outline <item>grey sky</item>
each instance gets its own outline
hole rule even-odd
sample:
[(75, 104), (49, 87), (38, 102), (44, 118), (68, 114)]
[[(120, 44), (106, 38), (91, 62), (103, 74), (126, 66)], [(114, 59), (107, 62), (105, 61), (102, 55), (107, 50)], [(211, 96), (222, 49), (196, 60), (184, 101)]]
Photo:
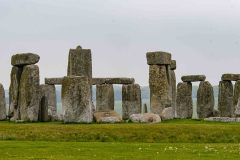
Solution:
[(21, 52), (33, 52), (38, 54), (42, 57), (39, 64), (41, 75), (41, 83), (45, 77), (55, 77), (67, 75), (67, 59), (69, 49), (80, 45), (84, 48), (88, 48), (92, 49), (93, 66), (93, 77), (100, 77), (118, 76), (122, 77), (134, 77), (137, 83), (144, 85), (148, 85), (148, 68), (145, 55), (147, 51), (155, 51), (159, 50), (171, 52), (174, 60), (177, 59), (177, 78), (179, 82), (181, 75), (188, 74), (205, 74), (208, 80), (213, 84), (218, 84), (222, 73), (230, 72), (233, 73), (240, 73), (240, 0), (20, 0), (0, 0), (0, 81), (8, 88), (11, 68), (10, 61), (11, 55)]

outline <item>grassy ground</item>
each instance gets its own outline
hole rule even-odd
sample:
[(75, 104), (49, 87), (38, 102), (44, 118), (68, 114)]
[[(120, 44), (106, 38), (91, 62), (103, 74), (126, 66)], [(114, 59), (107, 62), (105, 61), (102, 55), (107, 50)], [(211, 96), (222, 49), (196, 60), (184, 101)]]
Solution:
[(32, 159), (36, 160), (57, 159), (127, 159), (203, 159), (239, 159), (240, 155), (240, 124), (236, 123), (226, 123), (208, 122), (193, 120), (173, 120), (164, 122), (157, 124), (135, 124), (131, 123), (111, 124), (64, 124), (60, 122), (46, 123), (22, 123), (0, 122), (0, 159)]

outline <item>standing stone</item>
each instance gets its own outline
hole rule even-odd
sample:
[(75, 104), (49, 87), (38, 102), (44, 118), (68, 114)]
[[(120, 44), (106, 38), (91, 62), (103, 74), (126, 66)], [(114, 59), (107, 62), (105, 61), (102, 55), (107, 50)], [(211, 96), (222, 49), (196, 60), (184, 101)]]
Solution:
[(177, 95), (176, 86), (176, 78), (175, 71), (173, 70), (170, 71), (171, 75), (171, 84), (170, 88), (171, 86), (172, 96), (172, 104), (171, 104), (174, 117), (176, 117), (176, 96), (177, 98), (176, 93)]
[(38, 120), (42, 122), (45, 122), (49, 120), (48, 115), (48, 98), (45, 93), (44, 89), (44, 85), (40, 85), (40, 104), (39, 111)]
[(234, 112), (233, 97), (233, 85), (231, 81), (220, 81), (219, 86), (219, 91), (218, 106), (221, 118), (222, 117), (233, 117)]
[(177, 117), (180, 118), (192, 118), (193, 110), (192, 92), (192, 83), (190, 82), (179, 82), (177, 86)]
[(129, 119), (132, 114), (137, 114), (141, 113), (141, 108), (142, 104), (141, 99), (141, 90), (139, 85), (137, 84), (131, 84), (129, 85), (123, 85), (122, 88), (122, 115), (123, 119)]
[(144, 109), (143, 113), (148, 113), (148, 108), (146, 102), (144, 105)]
[(239, 96), (238, 102), (236, 106), (235, 111), (234, 113), (236, 117), (240, 117), (240, 98)]
[[(41, 104), (45, 104), (47, 105), (43, 108), (44, 114), (45, 112), (44, 116), (46, 119), (44, 118), (43, 117), (44, 121), (52, 120), (52, 121), (57, 119), (57, 113), (56, 96), (56, 89), (54, 85), (42, 85), (40, 86), (41, 90), (41, 94), (42, 100)], [(46, 115), (45, 117), (45, 113), (47, 115), (47, 117)]]
[(20, 119), (26, 121), (38, 121), (39, 103), (40, 98), (39, 73), (39, 69), (37, 65), (27, 65), (23, 67), (23, 70), (20, 81), (19, 96), (19, 100), (18, 104), (20, 109)]
[(240, 80), (236, 81), (236, 82), (234, 86), (234, 90), (233, 103), (234, 107), (236, 107), (237, 106), (240, 95)]
[(22, 67), (12, 67), (10, 79), (11, 79), (11, 81), (9, 89), (9, 108), (8, 115), (11, 119), (13, 121), (20, 119), (20, 112), (18, 104), (19, 94), (19, 89), (21, 76), (23, 69)]
[(203, 81), (205, 82), (200, 82), (199, 87), (197, 93), (197, 109), (198, 117), (202, 119), (202, 118), (206, 118), (211, 116), (213, 115), (214, 105), (214, 97), (213, 88), (211, 84), (207, 81)]
[(0, 120), (5, 120), (6, 118), (6, 103), (5, 96), (5, 92), (4, 88), (2, 84), (0, 84)]
[(170, 66), (168, 65), (150, 65), (149, 68), (149, 77), (150, 95), (150, 104), (151, 112), (157, 114), (161, 114), (161, 113), (163, 109), (171, 106), (172, 104), (172, 98), (171, 89), (170, 70)]
[(113, 85), (111, 84), (99, 84), (101, 85), (96, 85), (96, 110), (97, 112), (101, 111), (105, 111), (105, 112), (109, 111), (113, 111), (114, 109), (114, 92)]
[(91, 92), (90, 85), (89, 81), (87, 77), (79, 76), (67, 76), (69, 77), (64, 77), (62, 84), (62, 95), (63, 117), (65, 123), (88, 123), (92, 122), (93, 118), (92, 106), (91, 97)]

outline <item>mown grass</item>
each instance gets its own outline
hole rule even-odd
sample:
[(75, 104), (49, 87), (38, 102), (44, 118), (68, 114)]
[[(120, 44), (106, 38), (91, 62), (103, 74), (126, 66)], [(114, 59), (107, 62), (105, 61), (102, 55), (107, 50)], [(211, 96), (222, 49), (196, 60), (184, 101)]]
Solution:
[(135, 159), (140, 160), (177, 160), (175, 159), (184, 160), (197, 160), (201, 159), (212, 160), (218, 160), (239, 159), (240, 153), (240, 144), (189, 144), (175, 143), (171, 144), (159, 143), (122, 143), (108, 142), (104, 143), (98, 142), (42, 142), (36, 141), (32, 142), (26, 141), (0, 141), (0, 160), (5, 160), (65, 160), (63, 159), (70, 160), (82, 159), (91, 160), (100, 160), (104, 159), (111, 160), (131, 160)]
[(0, 122), (0, 140), (29, 141), (46, 141), (79, 142), (117, 142), (160, 143), (240, 143), (240, 124), (236, 123), (221, 123), (192, 120), (172, 120), (157, 124), (135, 124), (131, 123), (111, 124), (64, 124), (60, 122), (42, 123), (22, 123), (4, 122)]

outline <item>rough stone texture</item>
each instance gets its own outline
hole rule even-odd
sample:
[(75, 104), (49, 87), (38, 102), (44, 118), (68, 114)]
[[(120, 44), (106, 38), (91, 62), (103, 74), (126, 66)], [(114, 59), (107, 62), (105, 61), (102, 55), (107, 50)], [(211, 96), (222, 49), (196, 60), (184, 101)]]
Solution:
[(236, 117), (240, 117), (240, 98), (239, 96), (238, 102), (235, 108), (235, 112), (234, 113)]
[(19, 95), (19, 99), (18, 103), (20, 110), (20, 120), (29, 121), (38, 121), (39, 105), (40, 95), (39, 76), (39, 69), (37, 65), (26, 65), (28, 66), (24, 66), (20, 81)]
[(62, 85), (63, 77), (59, 77), (61, 78), (45, 78), (45, 84), (52, 85)]
[(176, 66), (177, 68), (176, 64), (176, 60), (171, 60), (171, 62), (170, 66), (171, 70), (176, 70)]
[(234, 86), (234, 90), (233, 101), (234, 108), (235, 107), (237, 106), (240, 95), (240, 79), (238, 82), (237, 80)]
[(21, 66), (34, 64), (38, 63), (39, 59), (40, 61), (40, 56), (36, 54), (30, 53), (24, 53), (20, 54), (17, 54), (12, 56), (11, 60), (11, 64), (14, 66)]
[(206, 118), (203, 120), (207, 121), (222, 122), (240, 122), (240, 118), (236, 118), (226, 117), (208, 117), (210, 118)]
[(62, 96), (63, 118), (65, 123), (88, 123), (92, 122), (93, 118), (92, 106), (91, 97), (91, 89), (88, 78), (87, 77), (79, 76), (67, 76), (69, 77), (64, 77), (62, 85)]
[(240, 74), (223, 74), (221, 79), (223, 80), (221, 81), (236, 81), (240, 80)]
[(192, 118), (193, 110), (192, 90), (192, 86), (191, 82), (179, 82), (177, 86), (177, 110), (176, 108), (177, 114), (177, 118)]
[(44, 116), (47, 118), (43, 118), (44, 120), (45, 121), (51, 120), (52, 121), (57, 120), (57, 110), (56, 93), (56, 89), (54, 85), (42, 85), (40, 86), (41, 90), (41, 98), (42, 96), (41, 101), (42, 101), (41, 104), (45, 104), (47, 105), (43, 108), (45, 112), (42, 112), (46, 114), (43, 114), (48, 116)]
[(197, 113), (199, 118), (205, 118), (209, 117), (213, 115), (214, 103), (215, 103), (214, 98), (213, 88), (211, 84), (207, 81), (203, 82), (200, 82), (199, 87), (197, 93)]
[(201, 81), (205, 81), (206, 77), (205, 75), (188, 75), (186, 76), (182, 76), (181, 78), (183, 82), (194, 82)]
[(49, 121), (48, 114), (48, 99), (46, 95), (45, 96), (45, 92), (44, 89), (45, 91), (44, 85), (40, 85), (40, 99), (39, 110), (38, 117), (38, 121), (45, 122)]
[(163, 120), (167, 120), (174, 119), (174, 115), (175, 117), (174, 112), (174, 111), (173, 107), (167, 107), (169, 108), (165, 108), (160, 115), (161, 119)]
[(149, 113), (145, 113), (143, 114), (134, 114), (130, 116), (130, 120), (135, 123), (157, 123), (161, 122), (161, 119), (159, 115), (157, 114)]
[(113, 85), (109, 84), (100, 84), (102, 85), (97, 85), (96, 88), (96, 111), (113, 111), (114, 109), (114, 92)]
[(170, 66), (168, 65), (150, 65), (149, 68), (149, 77), (150, 97), (150, 106), (151, 112), (156, 114), (160, 114), (164, 108), (170, 107), (172, 104), (172, 100), (171, 83)]
[(93, 78), (92, 81), (92, 85), (105, 84), (134, 84), (135, 81), (134, 78), (126, 78), (122, 77), (120, 78)]
[(78, 45), (76, 49), (70, 49), (69, 53), (68, 62), (68, 71), (67, 75), (70, 76), (84, 76), (88, 77), (89, 82), (91, 82), (92, 78), (92, 65), (91, 50), (89, 49), (83, 49), (79, 46)]
[(146, 102), (144, 105), (144, 109), (143, 113), (148, 113), (148, 108)]
[(147, 60), (148, 65), (167, 65), (165, 64), (170, 65), (171, 63), (171, 54), (166, 52), (158, 51), (156, 52), (149, 52), (146, 54)]
[(115, 111), (111, 111), (109, 112), (95, 112), (94, 114), (94, 118), (96, 122), (101, 123), (117, 123), (122, 121), (121, 116), (117, 113)]
[(22, 67), (12, 67), (10, 79), (11, 79), (11, 81), (9, 89), (9, 108), (8, 115), (11, 119), (11, 121), (14, 121), (20, 119), (20, 112), (18, 104), (19, 92), (20, 82), (21, 76), (23, 69)]
[(132, 84), (128, 85), (123, 85), (122, 88), (122, 117), (125, 121), (125, 119), (129, 119), (131, 114), (137, 114), (141, 113), (141, 108), (142, 104), (141, 97), (141, 89), (139, 85), (137, 84)]
[(176, 97), (177, 92), (176, 85), (176, 76), (174, 70), (172, 70), (170, 71), (171, 79), (171, 85), (170, 85), (172, 93), (172, 102), (171, 107), (173, 108), (172, 112), (173, 110), (174, 117), (176, 117), (176, 99), (177, 95)]
[(233, 97), (233, 85), (231, 81), (220, 81), (219, 86), (218, 108), (220, 112), (220, 116), (223, 117), (230, 117), (234, 116), (234, 112)]
[(6, 118), (6, 103), (5, 96), (5, 92), (4, 88), (2, 84), (0, 84), (0, 120), (5, 120)]
[(213, 117), (219, 117), (220, 115), (220, 111), (218, 109), (214, 109), (213, 112)]

